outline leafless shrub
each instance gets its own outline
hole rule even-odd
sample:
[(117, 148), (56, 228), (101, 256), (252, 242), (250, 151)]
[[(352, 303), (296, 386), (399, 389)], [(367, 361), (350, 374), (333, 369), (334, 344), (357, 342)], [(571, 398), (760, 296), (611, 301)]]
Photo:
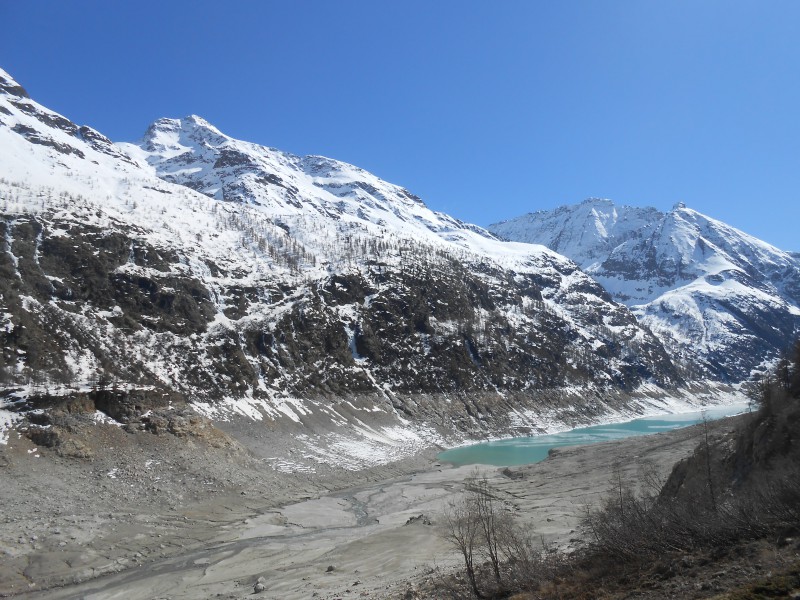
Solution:
[[(477, 598), (502, 597), (514, 591), (529, 589), (537, 585), (543, 574), (555, 572), (557, 563), (563, 559), (562, 554), (542, 543), (537, 543), (531, 531), (517, 522), (509, 508), (498, 497), (486, 478), (475, 472), (466, 482), (464, 496), (449, 504), (444, 513), (442, 534), (458, 551), (463, 561), (468, 593)], [(452, 598), (458, 598), (457, 587), (452, 579), (441, 587)]]
[(594, 511), (588, 510), (582, 523), (590, 538), (589, 549), (596, 554), (627, 562), (639, 562), (659, 557), (668, 552), (683, 552), (724, 547), (738, 541), (763, 538), (772, 535), (780, 536), (796, 530), (800, 524), (800, 471), (778, 479), (759, 488), (740, 490), (713, 504), (706, 504), (683, 498), (667, 499), (647, 493), (636, 496), (630, 487), (620, 487), (607, 497), (599, 509)]

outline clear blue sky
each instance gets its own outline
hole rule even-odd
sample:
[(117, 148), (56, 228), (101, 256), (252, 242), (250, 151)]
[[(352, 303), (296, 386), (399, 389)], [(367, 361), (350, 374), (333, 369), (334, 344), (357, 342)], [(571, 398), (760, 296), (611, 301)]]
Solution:
[(0, 63), (42, 103), (121, 142), (137, 139), (153, 119), (199, 113), (229, 135), (301, 154), (320, 154), (351, 162), (412, 190), (433, 208), (481, 225), (594, 196), (668, 210), (677, 200), (786, 249), (800, 250), (800, 27), (800, 1), (675, 0), (664, 1), (410, 0), (160, 1), (0, 0)]

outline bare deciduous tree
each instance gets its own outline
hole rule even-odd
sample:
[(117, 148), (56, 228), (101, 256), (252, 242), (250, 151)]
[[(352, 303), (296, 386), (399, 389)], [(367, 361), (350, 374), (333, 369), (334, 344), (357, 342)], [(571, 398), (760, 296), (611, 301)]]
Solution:
[[(450, 503), (444, 513), (444, 537), (456, 548), (463, 559), (467, 578), (472, 592), (478, 598), (487, 597), (487, 591), (495, 595), (518, 586), (522, 580), (529, 582), (535, 575), (540, 556), (534, 549), (531, 536), (514, 522), (511, 513), (507, 511), (486, 478), (476, 470), (465, 482), (465, 494), (457, 500)], [(487, 563), (494, 580), (493, 584), (481, 581), (479, 567)]]
[(444, 512), (444, 536), (460, 553), (464, 561), (466, 573), (473, 593), (479, 598), (484, 598), (478, 587), (475, 570), (475, 560), (480, 524), (475, 515), (473, 507), (469, 497), (466, 497), (450, 503)]

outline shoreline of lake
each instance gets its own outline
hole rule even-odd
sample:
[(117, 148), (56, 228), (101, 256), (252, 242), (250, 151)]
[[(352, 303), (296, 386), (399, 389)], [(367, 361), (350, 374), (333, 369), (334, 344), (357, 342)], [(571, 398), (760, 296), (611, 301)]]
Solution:
[[(739, 402), (708, 406), (700, 410), (691, 410), (641, 416), (621, 421), (602, 422), (592, 425), (552, 432), (524, 436), (506, 437), (461, 445), (444, 450), (436, 456), (441, 463), (459, 467), (469, 465), (506, 466), (518, 466), (537, 463), (546, 458), (550, 449), (572, 446), (588, 445), (643, 435), (651, 435), (656, 433), (690, 426), (702, 422), (703, 418), (715, 420), (744, 413), (752, 409), (751, 402)], [(607, 428), (611, 428), (617, 434), (602, 435)], [(646, 425), (653, 422), (664, 423), (659, 425), (647, 427)], [(509, 457), (505, 459), (496, 458), (498, 455)], [(595, 439), (586, 439), (594, 435)], [(480, 457), (482, 452), (486, 459)], [(668, 423), (679, 423), (674, 426)]]

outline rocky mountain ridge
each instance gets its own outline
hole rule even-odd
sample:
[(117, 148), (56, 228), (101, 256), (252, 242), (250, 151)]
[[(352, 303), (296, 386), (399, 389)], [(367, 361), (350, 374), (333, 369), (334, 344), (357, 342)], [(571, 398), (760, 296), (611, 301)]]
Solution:
[(795, 254), (783, 251), (719, 221), (679, 204), (665, 214), (655, 209), (614, 205), (610, 200), (590, 199), (580, 204), (534, 213), (490, 226), (490, 230), (504, 239), (543, 244), (573, 259), (616, 300), (629, 306), (641, 323), (659, 336), (673, 355), (698, 366), (697, 376), (709, 376), (728, 381), (741, 381), (767, 369), (792, 343), (800, 328), (800, 265)]

